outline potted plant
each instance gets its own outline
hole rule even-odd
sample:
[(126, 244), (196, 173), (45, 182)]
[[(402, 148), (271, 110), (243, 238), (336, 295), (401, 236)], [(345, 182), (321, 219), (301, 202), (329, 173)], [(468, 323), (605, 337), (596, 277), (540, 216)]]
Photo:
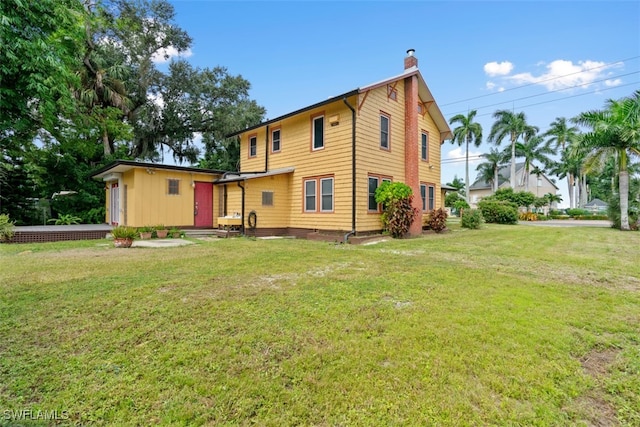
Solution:
[(153, 231), (153, 227), (145, 226), (137, 228), (141, 239), (151, 239), (152, 237)]
[(169, 231), (164, 225), (161, 224), (156, 226), (155, 225), (154, 229), (157, 238), (166, 238)]
[(180, 238), (182, 237), (182, 233), (178, 228), (174, 227), (172, 227), (169, 231), (169, 235), (173, 238)]
[(111, 233), (113, 237), (115, 247), (120, 247), (127, 248), (132, 246), (133, 240), (137, 237), (139, 232), (136, 228), (127, 226), (118, 226), (112, 229)]

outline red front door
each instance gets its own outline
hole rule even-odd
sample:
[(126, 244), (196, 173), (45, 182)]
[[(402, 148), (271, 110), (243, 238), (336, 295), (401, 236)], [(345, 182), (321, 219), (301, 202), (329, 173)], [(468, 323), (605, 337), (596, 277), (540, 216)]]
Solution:
[(213, 183), (205, 182), (195, 182), (194, 197), (194, 226), (204, 228), (213, 228)]

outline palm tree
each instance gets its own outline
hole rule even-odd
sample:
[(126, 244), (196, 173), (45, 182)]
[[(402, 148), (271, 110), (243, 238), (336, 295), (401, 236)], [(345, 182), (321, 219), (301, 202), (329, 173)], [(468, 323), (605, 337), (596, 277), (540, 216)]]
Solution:
[(548, 193), (543, 196), (546, 200), (549, 207), (549, 212), (551, 209), (551, 207), (554, 202), (558, 203), (562, 202), (562, 197), (559, 195), (551, 193)]
[(529, 177), (531, 173), (532, 161), (539, 161), (546, 165), (550, 164), (552, 161), (550, 157), (553, 151), (548, 144), (544, 143), (542, 136), (536, 135), (526, 138), (522, 143), (516, 142), (516, 157), (524, 157), (524, 178), (526, 191), (529, 191)]
[(636, 90), (632, 96), (618, 100), (608, 100), (605, 105), (606, 109), (585, 112), (580, 114), (576, 119), (577, 123), (590, 127), (591, 131), (585, 134), (582, 139), (582, 145), (588, 152), (585, 164), (586, 170), (600, 170), (609, 158), (614, 157), (617, 163), (621, 220), (621, 230), (630, 230), (628, 213), (629, 203), (629, 181), (628, 164), (631, 157), (640, 155), (640, 90)]
[(479, 155), (487, 160), (479, 165), (476, 170), (480, 172), (480, 178), (492, 183), (492, 191), (495, 193), (500, 185), (499, 178), (500, 180), (499, 171), (503, 165), (505, 160), (505, 153), (493, 148), (491, 148), (489, 153), (484, 153)]
[(454, 179), (450, 182), (445, 184), (456, 189), (456, 192), (460, 194), (461, 195), (463, 195), (463, 191), (465, 188), (465, 183), (456, 175), (454, 175)]
[[(579, 129), (575, 126), (570, 126), (566, 118), (562, 117), (558, 117), (551, 123), (549, 129), (542, 135), (548, 138), (547, 143), (555, 147), (556, 151), (560, 148), (560, 156), (570, 144), (576, 140), (579, 134)], [(575, 207), (572, 189), (573, 189), (575, 177), (571, 172), (566, 175), (568, 184), (569, 196), (569, 203), (571, 209)]]
[(521, 135), (526, 138), (538, 133), (538, 128), (527, 124), (525, 114), (521, 112), (517, 114), (507, 110), (497, 110), (493, 116), (496, 120), (491, 129), (488, 140), (499, 145), (505, 137), (509, 136), (511, 145), (511, 168), (510, 185), (512, 189), (516, 187), (515, 177), (516, 173), (516, 142)]
[(474, 118), (477, 113), (477, 110), (471, 110), (466, 117), (460, 113), (449, 120), (449, 124), (459, 123), (460, 125), (453, 130), (453, 137), (451, 141), (453, 143), (457, 142), (460, 147), (464, 143), (466, 144), (465, 153), (466, 153), (465, 174), (465, 199), (469, 204), (469, 143), (473, 143), (477, 148), (482, 142), (482, 127), (480, 124), (473, 121)]

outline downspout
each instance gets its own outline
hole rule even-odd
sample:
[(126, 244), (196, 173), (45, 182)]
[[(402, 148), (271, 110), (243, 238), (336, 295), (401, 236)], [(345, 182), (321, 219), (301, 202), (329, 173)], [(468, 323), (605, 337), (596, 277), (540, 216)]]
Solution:
[(243, 183), (245, 181), (237, 181), (237, 186), (241, 188), (242, 189), (241, 206), (241, 232), (243, 236), (245, 233), (244, 214), (245, 216), (245, 187), (240, 183), (242, 182)]
[(269, 125), (267, 125), (266, 128), (266, 136), (265, 141), (266, 139), (265, 156), (265, 168), (264, 173), (268, 172), (269, 149), (269, 136), (270, 138), (269, 131)]
[(351, 110), (352, 114), (352, 227), (351, 231), (345, 234), (343, 239), (344, 243), (348, 243), (348, 240), (351, 235), (355, 235), (356, 231), (356, 130), (355, 126), (356, 122), (356, 112), (354, 108), (348, 103), (346, 96), (343, 99), (344, 104)]

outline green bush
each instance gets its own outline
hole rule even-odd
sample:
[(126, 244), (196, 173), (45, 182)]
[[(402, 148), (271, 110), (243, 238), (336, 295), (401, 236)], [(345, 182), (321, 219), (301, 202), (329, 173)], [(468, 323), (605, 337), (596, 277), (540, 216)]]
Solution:
[(579, 216), (590, 215), (590, 212), (587, 210), (579, 208), (572, 208), (566, 210), (567, 214), (571, 217), (575, 217)]
[(427, 228), (431, 229), (437, 233), (439, 233), (446, 229), (447, 214), (445, 210), (441, 208), (433, 211), (428, 214), (425, 223), (426, 221)]
[(481, 211), (484, 218), (487, 223), (508, 224), (516, 224), (518, 220), (518, 207), (515, 203), (507, 201), (491, 200), (487, 200), (486, 198), (478, 203), (478, 206)]
[(412, 188), (405, 184), (400, 182), (384, 182), (376, 189), (375, 196), (376, 202), (384, 205), (384, 212), (382, 216), (383, 227), (395, 238), (401, 238), (407, 233), (418, 213), (418, 209), (412, 207)]
[(14, 234), (14, 224), (9, 218), (8, 214), (0, 214), (0, 241), (7, 240), (11, 239)]
[(461, 226), (464, 228), (475, 229), (479, 229), (484, 222), (484, 218), (481, 211), (477, 209), (472, 209), (468, 210), (464, 210), (463, 214), (461, 218)]

